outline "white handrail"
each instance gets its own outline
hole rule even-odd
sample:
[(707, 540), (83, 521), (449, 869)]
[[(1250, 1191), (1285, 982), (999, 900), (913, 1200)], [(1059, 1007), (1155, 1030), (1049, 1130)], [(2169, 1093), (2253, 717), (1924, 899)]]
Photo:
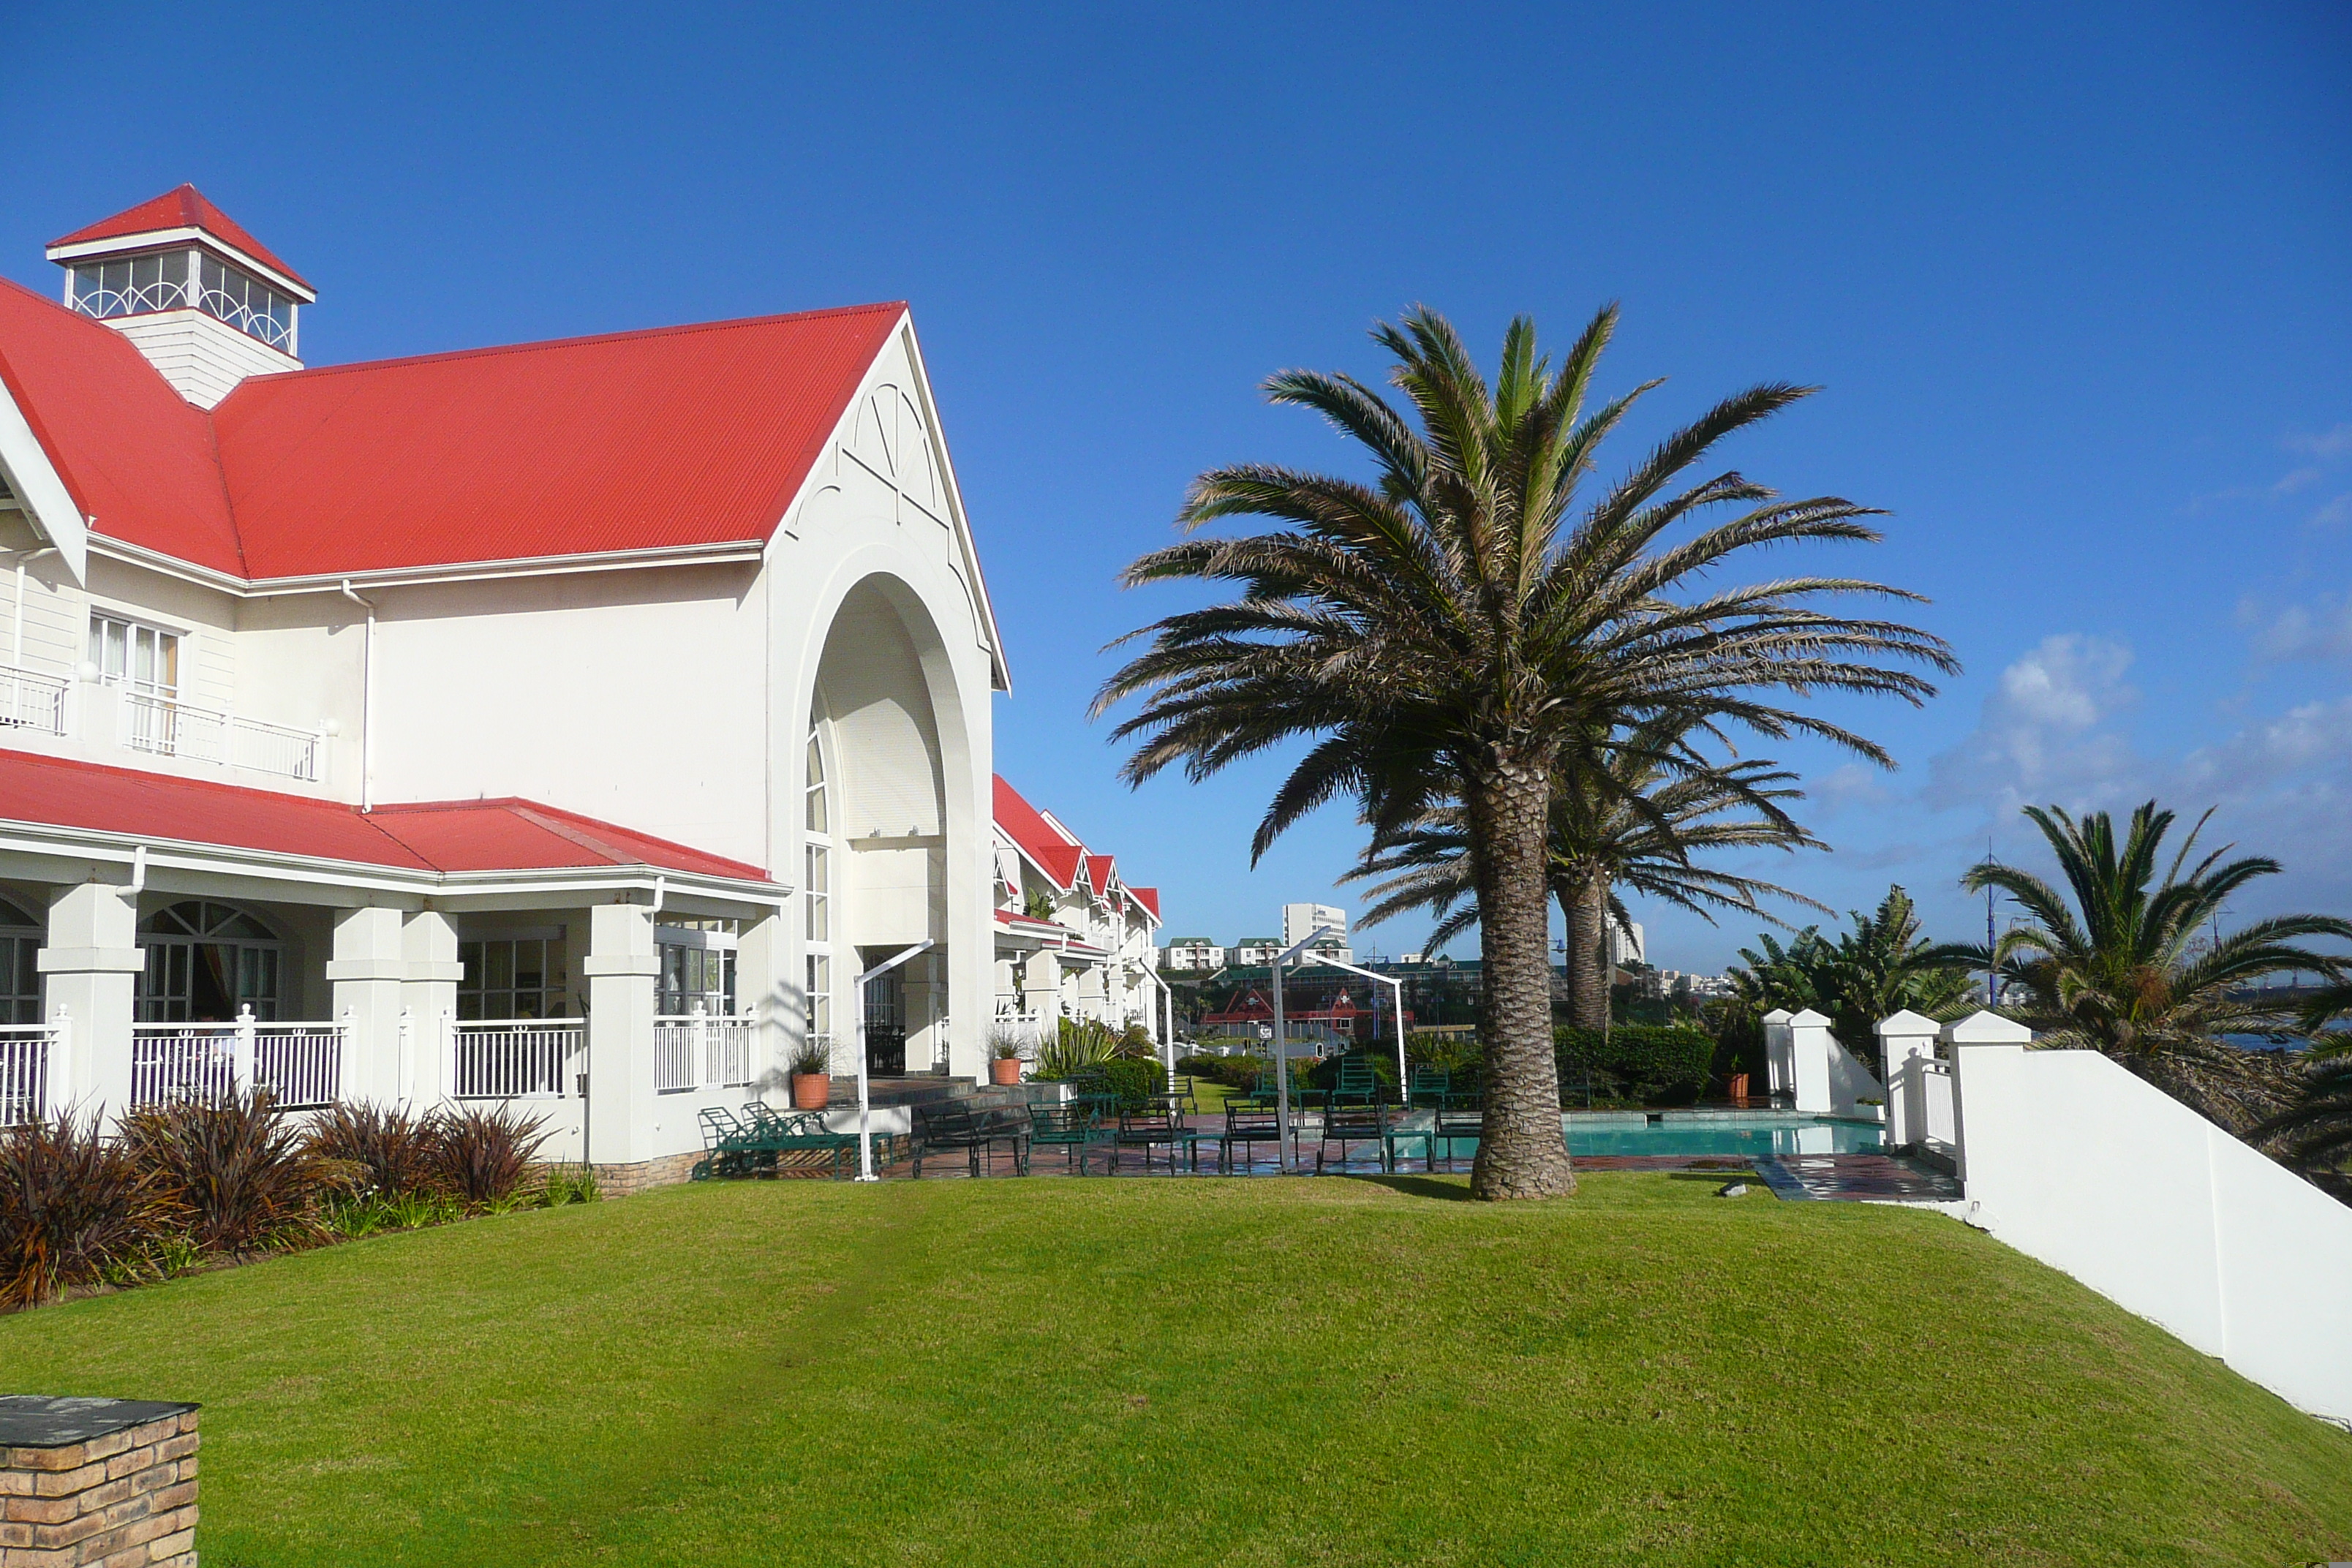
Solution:
[(585, 1024), (576, 1018), (453, 1021), (450, 1026), (450, 1096), (456, 1099), (562, 1099), (576, 1093), (572, 1064), (585, 1050)]
[(284, 1109), (314, 1109), (331, 1104), (340, 1097), (341, 1066), (350, 1022), (259, 1022), (247, 1007), (234, 1023), (135, 1023), (131, 1029), (131, 1107), (138, 1110), (184, 1100), (219, 1100), (239, 1086), (267, 1089)]
[(37, 1024), (30, 1025), (0, 1025), (0, 1128), (44, 1120), (49, 1102), (49, 1075), (62, 1026)]
[(66, 700), (70, 682), (66, 678), (22, 668), (12, 665), (0, 665), (0, 729), (26, 729), (59, 736), (66, 734)]
[(324, 734), (245, 717), (125, 685), (120, 688), (120, 743), (131, 750), (238, 767), (308, 782), (320, 780)]

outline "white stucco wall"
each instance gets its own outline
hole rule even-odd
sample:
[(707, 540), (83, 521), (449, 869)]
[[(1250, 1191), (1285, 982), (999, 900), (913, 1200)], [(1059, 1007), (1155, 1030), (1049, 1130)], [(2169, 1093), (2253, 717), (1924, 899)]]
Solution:
[(2012, 1039), (1956, 1039), (1948, 1028), (1959, 1111), (1965, 1217), (2021, 1251), (2063, 1271), (2307, 1411), (2352, 1424), (2352, 1212), (2106, 1058), (2088, 1051), (2030, 1051)]

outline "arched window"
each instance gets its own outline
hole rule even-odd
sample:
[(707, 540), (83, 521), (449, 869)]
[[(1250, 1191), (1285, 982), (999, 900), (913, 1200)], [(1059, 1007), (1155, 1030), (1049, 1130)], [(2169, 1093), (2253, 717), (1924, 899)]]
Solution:
[(0, 1023), (30, 1024), (40, 1023), (40, 986), (36, 956), (45, 938), (40, 925), (20, 907), (0, 898)]
[(834, 926), (837, 911), (834, 898), (836, 864), (834, 822), (836, 814), (829, 787), (820, 726), (813, 722), (807, 742), (805, 768), (803, 894), (807, 1023), (808, 1037), (830, 1049), (832, 1044), (833, 952)]
[(233, 1021), (247, 1006), (258, 1020), (276, 1020), (279, 1005), (283, 943), (260, 918), (229, 904), (190, 900), (158, 911), (140, 923), (138, 940), (146, 955), (146, 968), (138, 982), (135, 1003), (137, 1017), (143, 1022)]

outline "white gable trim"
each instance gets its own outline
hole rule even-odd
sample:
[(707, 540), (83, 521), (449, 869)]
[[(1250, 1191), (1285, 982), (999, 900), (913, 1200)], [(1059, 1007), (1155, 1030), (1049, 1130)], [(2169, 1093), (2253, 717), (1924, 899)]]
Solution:
[[(1002, 638), (978, 563), (978, 554), (936, 412), (936, 406), (908, 312), (902, 312), (891, 335), (875, 355), (839, 416), (818, 458), (785, 505), (767, 548), (772, 554), (800, 536), (802, 510), (813, 497), (835, 483), (831, 465), (838, 456), (872, 473), (872, 466), (852, 451), (861, 413), (879, 386), (883, 357), (895, 343), (908, 354), (921, 418), (929, 437), (931, 462), (942, 484), (949, 517), (934, 519), (950, 531), (962, 562), (964, 584), (978, 624), (980, 646), (989, 653), (992, 689), (1009, 693), (1011, 689)], [(930, 509), (917, 503), (918, 509), (931, 516)]]
[(0, 383), (0, 473), (4, 471), (10, 489), (21, 499), (37, 531), (56, 549), (76, 584), (87, 584), (88, 522), (5, 384)]

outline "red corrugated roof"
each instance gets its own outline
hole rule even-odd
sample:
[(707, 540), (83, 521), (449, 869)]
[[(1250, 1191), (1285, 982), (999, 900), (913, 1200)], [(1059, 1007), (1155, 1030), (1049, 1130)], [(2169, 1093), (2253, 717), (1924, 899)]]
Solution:
[(185, 403), (120, 333), (0, 279), (0, 375), (98, 533), (245, 579), (305, 576), (768, 540), (906, 307), (890, 303), (248, 377), (210, 416)]
[(52, 247), (191, 226), (206, 232), (309, 289), (313, 286), (187, 183), (177, 188), (49, 243)]
[(993, 776), (993, 818), (998, 826), (1061, 888), (1072, 887), (1085, 852), (1070, 844), (1045, 821), (1042, 815), (1000, 775)]
[(1155, 887), (1138, 887), (1130, 885), (1128, 889), (1129, 893), (1148, 910), (1155, 921), (1161, 919), (1159, 891)]
[(0, 376), (85, 517), (96, 517), (96, 531), (238, 576), (246, 574), (206, 414), (182, 399), (130, 341), (112, 330), (5, 279), (0, 279)]
[(905, 309), (895, 303), (579, 339), (248, 378), (214, 413), (221, 458), (251, 575), (268, 577), (767, 540)]
[(766, 881), (761, 868), (600, 821), (521, 799), (394, 804), (363, 814), (345, 804), (10, 751), (0, 751), (0, 818), (155, 839), (243, 848), (415, 870), (451, 872), (548, 869), (604, 865), (630, 866), (741, 880)]

